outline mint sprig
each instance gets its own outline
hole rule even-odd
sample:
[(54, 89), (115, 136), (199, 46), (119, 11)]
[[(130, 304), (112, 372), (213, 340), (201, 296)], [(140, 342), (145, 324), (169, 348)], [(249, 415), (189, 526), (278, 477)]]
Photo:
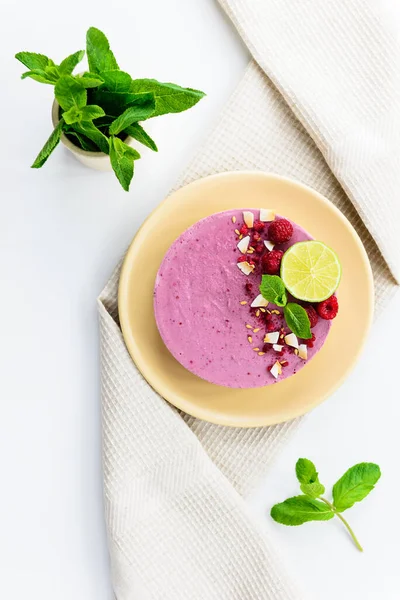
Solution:
[(286, 290), (282, 279), (276, 275), (269, 275), (263, 274), (261, 283), (259, 288), (262, 295), (268, 302), (280, 307), (284, 307), (284, 315), (287, 325), (296, 336), (303, 339), (309, 339), (312, 337), (309, 318), (306, 311), (301, 305), (292, 302), (288, 303)]
[(291, 303), (287, 304), (284, 308), (284, 315), (287, 325), (296, 336), (303, 339), (310, 339), (312, 336), (311, 332), (310, 323), (307, 313), (303, 307), (296, 303)]
[(185, 88), (172, 83), (165, 83), (150, 79), (134, 79), (127, 73), (120, 69), (106, 36), (102, 31), (92, 27), (87, 31), (86, 42), (86, 52), (90, 71), (75, 76), (73, 72), (84, 56), (85, 52), (80, 50), (68, 56), (58, 65), (50, 58), (42, 54), (27, 52), (18, 52), (15, 57), (30, 70), (22, 74), (22, 79), (30, 78), (38, 82), (55, 86), (55, 96), (60, 106), (60, 123), (49, 138), (33, 165), (36, 169), (43, 165), (60, 140), (63, 133), (79, 147), (87, 151), (101, 152), (109, 154), (112, 167), (124, 190), (128, 191), (134, 171), (134, 163), (140, 156), (136, 150), (130, 151), (125, 142), (128, 136), (154, 151), (157, 151), (157, 145), (138, 122), (169, 113), (177, 113), (189, 109), (205, 96), (202, 91), (190, 88)]
[(362, 500), (370, 493), (378, 481), (381, 475), (380, 467), (373, 463), (359, 463), (350, 468), (333, 486), (333, 501), (331, 502), (322, 496), (325, 490), (324, 486), (319, 482), (318, 474), (314, 465), (310, 460), (301, 457), (296, 464), (296, 474), (303, 495), (295, 496), (273, 506), (270, 513), (272, 518), (278, 523), (288, 526), (296, 526), (312, 521), (329, 520), (336, 516), (342, 521), (352, 538), (358, 550), (364, 551), (349, 524), (341, 513)]
[(282, 280), (279, 276), (273, 275), (267, 275), (263, 274), (262, 277), (262, 281), (259, 289), (263, 297), (269, 302), (281, 307), (285, 306), (287, 302), (286, 290)]

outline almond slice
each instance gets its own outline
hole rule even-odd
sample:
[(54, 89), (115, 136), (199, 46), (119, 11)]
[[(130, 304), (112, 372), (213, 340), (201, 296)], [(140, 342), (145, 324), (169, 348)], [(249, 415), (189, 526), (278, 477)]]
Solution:
[(273, 349), (277, 352), (281, 352), (283, 348), (283, 345), (277, 344), (273, 344)]
[(242, 254), (246, 254), (247, 251), (250, 243), (250, 236), (246, 236), (242, 238), (237, 245), (237, 247)]
[(305, 344), (300, 344), (299, 347), (299, 351), (298, 355), (301, 359), (306, 360), (307, 360), (308, 354), (307, 349), (307, 345)]
[(260, 209), (260, 215), (259, 219), (264, 222), (271, 221), (275, 220), (275, 212), (269, 209)]
[(275, 332), (269, 333), (267, 333), (264, 338), (264, 343), (276, 344), (278, 342), (279, 336), (279, 331)]
[(254, 214), (250, 211), (243, 211), (243, 218), (245, 223), (247, 227), (252, 228), (254, 224)]
[(254, 270), (255, 269), (255, 265), (251, 265), (246, 261), (242, 262), (237, 263), (238, 268), (240, 269), (242, 273), (246, 275), (250, 275)]
[(268, 240), (265, 240), (264, 243), (265, 247), (270, 251), (272, 251), (275, 245), (274, 243)]
[(263, 294), (259, 294), (253, 301), (250, 306), (253, 308), (256, 307), (256, 308), (260, 307), (264, 307), (268, 306), (268, 301), (261, 295)]
[(280, 361), (276, 361), (273, 366), (270, 370), (270, 372), (274, 377), (275, 379), (279, 378), (277, 377), (282, 374), (282, 368), (280, 363), (278, 362)]
[(286, 335), (284, 339), (286, 344), (297, 349), (299, 348), (299, 345), (298, 340), (295, 334), (293, 333), (289, 333), (291, 334)]

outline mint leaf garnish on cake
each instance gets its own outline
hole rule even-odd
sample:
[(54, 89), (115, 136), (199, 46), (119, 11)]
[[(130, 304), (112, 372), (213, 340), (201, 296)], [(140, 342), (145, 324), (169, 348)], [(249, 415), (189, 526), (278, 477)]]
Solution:
[(286, 305), (287, 299), (285, 287), (282, 280), (279, 276), (275, 275), (262, 275), (262, 281), (260, 287), (260, 291), (263, 297), (269, 302), (278, 306), (282, 307)]
[(284, 308), (284, 315), (287, 325), (296, 336), (303, 339), (310, 339), (312, 336), (310, 326), (310, 321), (306, 311), (303, 307), (298, 304), (294, 303), (288, 303)]

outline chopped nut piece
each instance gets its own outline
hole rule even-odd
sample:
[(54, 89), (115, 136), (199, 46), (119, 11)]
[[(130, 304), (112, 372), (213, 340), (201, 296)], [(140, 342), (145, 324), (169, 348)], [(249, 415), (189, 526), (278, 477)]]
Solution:
[(273, 221), (275, 218), (275, 212), (269, 209), (260, 209), (260, 213), (259, 220), (265, 222), (269, 221)]
[(232, 223), (236, 223), (236, 216), (232, 216)]
[(286, 344), (297, 349), (299, 348), (299, 345), (298, 340), (295, 334), (293, 333), (289, 333), (291, 334), (286, 335), (284, 339)]
[(256, 307), (265, 307), (268, 305), (268, 301), (261, 295), (263, 294), (259, 294), (253, 301), (252, 300), (251, 307), (255, 308)]
[(306, 360), (307, 360), (308, 354), (307, 349), (307, 345), (305, 344), (300, 344), (299, 347), (298, 351), (298, 355), (301, 359)]
[(272, 251), (275, 245), (274, 243), (268, 240), (265, 240), (264, 243), (265, 247), (270, 251)]
[(253, 328), (253, 333), (255, 333), (259, 332), (261, 328), (255, 328), (254, 330)]
[(267, 333), (264, 338), (264, 343), (276, 344), (279, 338), (279, 332), (270, 332), (272, 333)]
[(271, 374), (277, 379), (280, 374), (281, 376), (282, 370), (282, 369), (281, 365), (279, 361), (276, 361), (272, 368), (270, 370)]
[(254, 223), (254, 214), (250, 211), (244, 211), (243, 214), (243, 218), (245, 223), (247, 227), (252, 228)]
[(277, 352), (281, 352), (283, 348), (283, 345), (277, 344), (273, 344), (273, 349)]
[(249, 343), (252, 343), (253, 339), (252, 341), (252, 336), (248, 336), (247, 338)]
[(246, 305), (247, 303), (247, 301), (245, 300), (241, 301), (240, 302), (241, 305)]
[(249, 246), (250, 240), (250, 236), (245, 236), (247, 237), (242, 238), (237, 245), (237, 247), (242, 254), (246, 254), (247, 251)]
[(239, 236), (240, 236), (240, 231), (237, 229), (235, 229), (235, 233)]
[(242, 273), (246, 275), (250, 275), (254, 270), (255, 269), (255, 265), (251, 265), (246, 261), (242, 262), (237, 263), (238, 268), (240, 269)]

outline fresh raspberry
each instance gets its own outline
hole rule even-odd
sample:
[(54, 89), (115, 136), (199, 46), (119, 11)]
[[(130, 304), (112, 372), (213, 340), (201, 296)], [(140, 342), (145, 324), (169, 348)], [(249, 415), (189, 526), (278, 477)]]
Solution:
[(334, 295), (329, 298), (321, 302), (317, 306), (317, 311), (320, 317), (326, 320), (331, 320), (335, 318), (338, 312), (339, 307), (337, 298)]
[(253, 284), (249, 282), (248, 281), (245, 285), (245, 288), (247, 292), (251, 292), (253, 288)]
[(244, 262), (246, 262), (248, 260), (247, 257), (248, 256), (242, 255), (238, 258), (237, 262), (239, 263)]
[(269, 224), (268, 234), (269, 240), (277, 244), (280, 244), (288, 241), (292, 237), (293, 233), (293, 226), (288, 220), (284, 219), (278, 219)]
[(260, 259), (260, 257), (253, 253), (253, 254), (250, 255), (251, 257), (252, 258), (248, 257), (248, 260), (250, 264), (258, 264)]
[(281, 262), (283, 254), (283, 252), (279, 250), (273, 250), (267, 253), (262, 257), (262, 261), (263, 273), (273, 275), (278, 273), (280, 269)]
[(257, 254), (261, 254), (262, 253), (264, 249), (264, 245), (261, 243), (259, 243), (254, 246), (255, 251)]
[(264, 231), (265, 227), (265, 223), (261, 222), (263, 221), (255, 220), (253, 226), (253, 227), (256, 232), (260, 232)]
[(241, 235), (242, 234), (244, 236), (248, 235), (249, 231), (249, 230), (246, 224), (244, 224), (240, 227), (239, 231)]
[(267, 343), (263, 345), (262, 350), (263, 352), (267, 352), (272, 349), (272, 345)]
[(310, 328), (313, 328), (317, 325), (318, 321), (318, 315), (316, 311), (313, 306), (309, 305), (305, 307), (310, 323)]
[(261, 239), (261, 235), (256, 230), (253, 234), (253, 241), (255, 242), (259, 242)]

